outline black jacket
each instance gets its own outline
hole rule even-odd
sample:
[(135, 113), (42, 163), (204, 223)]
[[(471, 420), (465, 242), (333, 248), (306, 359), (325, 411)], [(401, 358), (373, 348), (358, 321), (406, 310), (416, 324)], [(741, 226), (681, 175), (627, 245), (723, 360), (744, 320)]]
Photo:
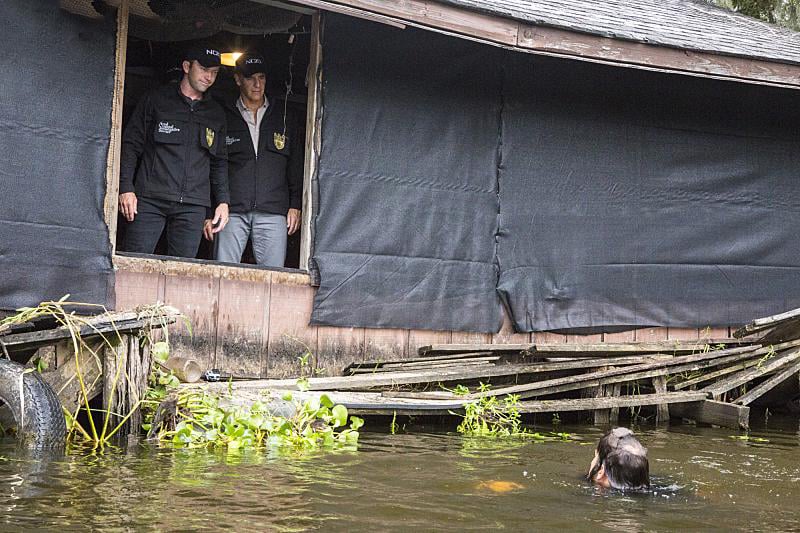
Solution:
[(260, 124), (258, 157), (254, 151), (249, 129), (234, 101), (225, 106), (227, 121), (227, 133), (228, 171), (232, 212), (242, 213), (250, 211), (286, 215), (289, 208), (301, 209), (302, 201), (303, 140), (298, 133), (292, 115), (286, 117), (284, 134), (284, 104), (276, 100), (270, 100), (271, 104), (267, 108)]
[(138, 104), (126, 126), (123, 139), (120, 174), (120, 193), (135, 192), (139, 196), (194, 204), (208, 207), (229, 201), (225, 140), (226, 124), (224, 111), (208, 94), (191, 106), (175, 84), (168, 84), (145, 95)]

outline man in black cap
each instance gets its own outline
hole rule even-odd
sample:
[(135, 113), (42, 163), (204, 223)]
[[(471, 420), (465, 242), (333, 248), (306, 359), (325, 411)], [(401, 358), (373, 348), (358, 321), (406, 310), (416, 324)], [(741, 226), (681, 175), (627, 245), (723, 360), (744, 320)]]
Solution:
[(266, 72), (264, 57), (247, 53), (238, 58), (234, 78), (240, 90), (239, 97), (226, 108), (228, 164), (231, 199), (230, 223), (214, 239), (213, 220), (206, 220), (205, 233), (206, 239), (215, 240), (215, 259), (225, 262), (240, 262), (247, 242), (251, 237), (255, 258), (259, 265), (282, 267), (285, 261), (287, 237), (298, 230), (301, 219), (302, 185), (302, 149), (301, 140), (293, 127), (294, 121), (287, 117), (288, 105), (268, 99), (265, 92)]
[(211, 47), (201, 46), (189, 51), (182, 62), (183, 77), (177, 86), (169, 84), (146, 94), (136, 107), (125, 129), (121, 159), (119, 201), (120, 212), (128, 222), (123, 250), (152, 254), (166, 226), (167, 255), (182, 257), (196, 257), (207, 213), (214, 205), (211, 232), (219, 232), (228, 221), (229, 201), (225, 140), (226, 124), (224, 110), (206, 93), (215, 80), (221, 64), (219, 51)]

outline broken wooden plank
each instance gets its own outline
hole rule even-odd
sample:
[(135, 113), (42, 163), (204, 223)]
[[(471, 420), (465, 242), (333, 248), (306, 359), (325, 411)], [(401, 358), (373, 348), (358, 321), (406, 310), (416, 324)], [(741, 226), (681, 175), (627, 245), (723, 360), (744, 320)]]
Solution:
[[(100, 340), (87, 341), (88, 348), (81, 349), (76, 358), (75, 353), (60, 366), (51, 371), (42, 372), (42, 377), (55, 391), (64, 408), (74, 415), (79, 405), (84, 405), (83, 394), (84, 388), (89, 401), (103, 392), (103, 384), (102, 360), (104, 348), (104, 342)], [(80, 382), (83, 381), (83, 389)]]
[(774, 376), (760, 384), (732, 402), (734, 403), (747, 406), (754, 401), (799, 372), (800, 372), (800, 362), (796, 362), (783, 371), (774, 375)]
[(701, 389), (702, 391), (715, 396), (720, 395), (768, 373), (769, 372), (782, 368), (800, 358), (800, 350), (794, 350), (787, 353), (767, 360), (761, 365), (747, 369), (726, 378)]
[(700, 401), (706, 398), (705, 394), (695, 391), (671, 392), (661, 394), (653, 394), (626, 396), (592, 398), (528, 401), (518, 402), (519, 413), (565, 412), (570, 411), (589, 411), (594, 410), (647, 405), (683, 403)]
[(757, 360), (749, 360), (741, 362), (735, 365), (712, 372), (704, 373), (697, 377), (678, 383), (673, 386), (674, 391), (681, 390), (700, 383), (708, 381), (757, 365), (760, 361), (756, 359)]
[[(667, 373), (695, 370), (703, 367), (694, 365), (686, 366), (689, 364), (718, 359), (717, 364), (725, 362), (731, 362), (732, 358), (753, 357), (759, 354), (762, 349), (749, 346), (676, 357), (653, 362), (605, 371), (536, 382), (497, 389), (472, 394), (471, 397), (477, 398), (496, 395), (517, 394), (524, 398), (536, 395), (549, 394), (582, 388), (595, 385), (587, 383), (596, 380), (606, 380), (599, 384), (607, 384), (619, 381), (650, 378)], [(621, 380), (609, 380), (605, 378), (624, 376)], [(678, 367), (664, 372), (660, 370), (672, 366)]]
[(754, 320), (750, 323), (740, 328), (733, 333), (734, 338), (738, 338), (749, 335), (764, 329), (777, 325), (778, 323), (797, 318), (800, 318), (800, 308), (797, 308), (774, 315), (760, 318)]
[(697, 402), (672, 404), (670, 405), (671, 416), (690, 419), (702, 424), (710, 424), (717, 425), (733, 429), (749, 430), (749, 407), (736, 405), (728, 403), (705, 399)]
[(425, 356), (433, 353), (440, 354), (454, 354), (474, 352), (510, 353), (526, 351), (535, 345), (528, 343), (524, 344), (446, 344), (423, 346), (418, 349), (419, 356)]
[(351, 370), (352, 375), (382, 373), (394, 372), (407, 370), (411, 371), (418, 370), (427, 370), (452, 368), (464, 368), (483, 365), (491, 365), (500, 358), (495, 357), (493, 358), (478, 358), (462, 362), (454, 362), (434, 364), (429, 363), (423, 364), (407, 365), (397, 365), (389, 367), (385, 366), (360, 368)]
[(682, 354), (689, 354), (706, 352), (710, 346), (720, 345), (741, 347), (753, 344), (730, 339), (724, 340), (717, 339), (713, 341), (692, 341), (666, 340), (658, 342), (607, 343), (587, 344), (534, 344), (529, 352), (539, 355), (546, 354), (556, 354), (560, 357), (583, 356), (599, 357), (606, 355), (619, 355), (623, 353), (632, 354), (644, 354), (659, 353), (671, 355)]
[(386, 360), (382, 359), (356, 362), (350, 364), (343, 369), (342, 375), (348, 375), (352, 369), (364, 368), (368, 367), (372, 368), (379, 367), (391, 364), (404, 364), (416, 362), (439, 361), (443, 361), (465, 359), (488, 356), (493, 354), (490, 352), (472, 352), (470, 353), (456, 354), (403, 359), (398, 359)]

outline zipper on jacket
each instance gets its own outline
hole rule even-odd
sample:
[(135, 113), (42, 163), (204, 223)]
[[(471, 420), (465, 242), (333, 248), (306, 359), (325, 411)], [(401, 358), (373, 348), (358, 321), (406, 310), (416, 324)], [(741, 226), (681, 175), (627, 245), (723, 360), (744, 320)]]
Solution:
[[(255, 155), (253, 170), (253, 176), (254, 190), (252, 208), (250, 208), (254, 211), (256, 207), (257, 203), (257, 183), (258, 161), (258, 152), (256, 152)], [(260, 143), (260, 138), (259, 141)]]
[[(190, 154), (191, 140), (189, 139), (185, 144), (184, 170), (184, 174), (180, 192), (179, 203), (183, 203), (183, 196), (185, 191), (186, 185), (188, 178), (189, 160)], [(190, 116), (190, 134), (192, 129), (197, 130), (193, 126), (195, 125), (194, 112), (194, 108), (189, 104)], [(198, 133), (196, 130), (194, 133)]]

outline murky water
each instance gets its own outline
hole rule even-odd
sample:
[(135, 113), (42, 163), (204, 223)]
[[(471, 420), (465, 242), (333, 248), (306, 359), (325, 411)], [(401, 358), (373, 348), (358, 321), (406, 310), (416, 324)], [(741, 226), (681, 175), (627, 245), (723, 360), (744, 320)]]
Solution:
[(234, 454), (168, 450), (144, 446), (98, 455), (76, 453), (47, 458), (22, 455), (11, 446), (0, 447), (0, 530), (151, 530), (168, 531), (209, 530), (256, 531), (453, 531), (503, 529), (510, 531), (566, 530), (657, 531), (685, 529), (786, 531), (800, 529), (800, 436), (797, 419), (776, 421), (751, 433), (770, 442), (736, 441), (732, 430), (673, 425), (669, 429), (639, 428), (640, 439), (649, 449), (654, 490), (648, 494), (627, 495), (597, 490), (581, 480), (601, 430), (586, 426), (558, 428), (578, 435), (584, 441), (535, 443), (465, 439), (455, 434), (415, 432), (401, 434), (363, 433), (358, 452), (328, 452), (300, 459), (248, 452)]

